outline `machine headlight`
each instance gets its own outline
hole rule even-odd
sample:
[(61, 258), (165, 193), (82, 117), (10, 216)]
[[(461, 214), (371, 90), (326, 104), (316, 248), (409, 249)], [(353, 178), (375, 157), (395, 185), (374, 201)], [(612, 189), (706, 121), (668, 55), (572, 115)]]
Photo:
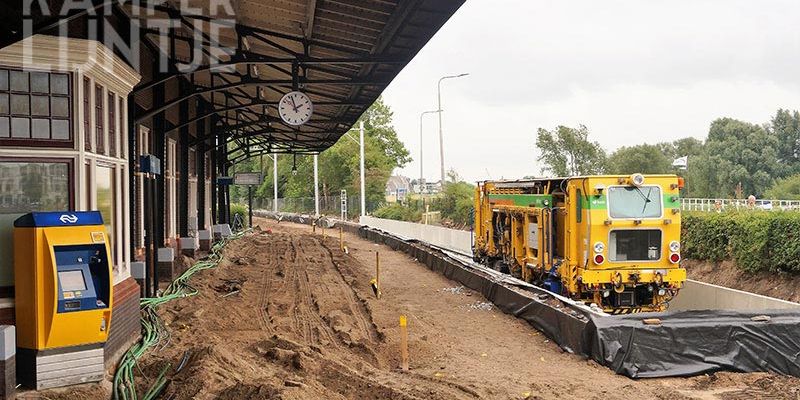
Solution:
[(671, 252), (676, 253), (680, 250), (680, 243), (677, 241), (671, 241), (669, 244), (669, 248)]
[(662, 288), (663, 289), (659, 289), (658, 294), (660, 296), (664, 296), (666, 294), (666, 290)]
[(602, 242), (596, 242), (593, 247), (595, 253), (601, 253), (604, 251), (605, 247), (604, 243)]
[(602, 294), (603, 297), (606, 298), (610, 296), (610, 291), (608, 290), (604, 290)]
[(631, 183), (635, 186), (640, 186), (644, 184), (645, 179), (643, 175), (639, 173), (638, 173), (631, 175), (631, 179), (630, 177)]

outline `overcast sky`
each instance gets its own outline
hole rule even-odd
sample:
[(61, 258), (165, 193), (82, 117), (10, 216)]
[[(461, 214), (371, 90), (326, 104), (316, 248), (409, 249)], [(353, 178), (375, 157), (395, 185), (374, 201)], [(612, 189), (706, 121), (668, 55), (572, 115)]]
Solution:
[[(705, 139), (711, 120), (725, 116), (756, 123), (766, 123), (778, 108), (800, 109), (800, 0), (728, 0), (638, 1), (468, 0), (385, 91), (384, 98), (394, 111), (394, 124), (415, 161), (395, 172), (418, 179), (420, 143), (419, 113), (436, 109), (436, 83), (440, 76), (469, 72), (469, 76), (442, 82), (442, 103), (446, 169), (453, 168), (467, 180), (514, 178), (540, 173), (534, 141), (537, 128), (584, 124), (590, 129), (590, 138), (599, 142), (609, 152), (625, 144), (652, 143), (689, 136)], [(435, 114), (425, 116), (423, 134), (425, 179), (439, 180), (438, 122)]]

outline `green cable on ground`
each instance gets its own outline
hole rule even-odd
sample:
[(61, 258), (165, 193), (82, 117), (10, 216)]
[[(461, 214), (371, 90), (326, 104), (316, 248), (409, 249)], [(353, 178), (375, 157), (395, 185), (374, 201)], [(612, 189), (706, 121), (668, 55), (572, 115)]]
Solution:
[[(116, 371), (113, 382), (113, 399), (118, 400), (137, 400), (134, 371), (137, 362), (149, 349), (161, 341), (166, 334), (166, 330), (156, 312), (158, 306), (173, 300), (196, 295), (198, 291), (188, 284), (189, 279), (199, 271), (217, 267), (222, 258), (221, 251), (229, 242), (245, 235), (249, 229), (234, 234), (214, 244), (208, 256), (196, 263), (172, 282), (165, 290), (161, 297), (140, 298), (142, 333), (142, 338), (125, 353)], [(166, 374), (170, 365), (166, 365), (154, 383), (143, 396), (142, 400), (150, 400), (156, 398), (164, 388), (167, 382)]]

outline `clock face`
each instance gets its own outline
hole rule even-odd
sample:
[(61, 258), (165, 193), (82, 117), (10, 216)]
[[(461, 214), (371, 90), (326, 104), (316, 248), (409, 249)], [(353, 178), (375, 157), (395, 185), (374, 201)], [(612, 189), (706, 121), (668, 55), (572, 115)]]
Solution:
[(298, 126), (304, 124), (309, 121), (313, 112), (313, 104), (306, 94), (298, 91), (293, 91), (284, 95), (281, 99), (278, 105), (279, 114), (282, 120), (289, 125)]

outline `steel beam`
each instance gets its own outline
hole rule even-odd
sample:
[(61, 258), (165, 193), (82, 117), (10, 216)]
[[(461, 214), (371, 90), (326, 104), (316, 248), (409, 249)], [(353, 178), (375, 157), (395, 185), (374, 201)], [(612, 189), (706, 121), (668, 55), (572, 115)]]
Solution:
[[(189, 200), (189, 164), (188, 160), (189, 152), (189, 125), (184, 125), (179, 129), (180, 157), (180, 175), (178, 199), (178, 235), (182, 238), (188, 237), (189, 233), (188, 226), (188, 222), (189, 210), (188, 206)], [(179, 116), (180, 120), (189, 120), (189, 100), (187, 99), (180, 103), (179, 108)], [(190, 85), (183, 80), (179, 80), (179, 85), (180, 91), (183, 92), (189, 89)]]
[[(166, 170), (166, 138), (165, 134), (166, 128), (166, 121), (164, 110), (152, 116), (154, 137), (154, 152), (156, 156), (160, 161), (161, 174), (157, 175), (156, 180), (156, 202), (155, 206), (157, 223), (155, 227), (155, 241), (153, 245), (156, 249), (163, 246), (165, 242), (165, 234), (164, 230), (165, 216), (165, 184), (164, 177)], [(163, 83), (154, 88), (153, 93), (153, 102), (156, 107), (164, 103), (165, 95), (165, 88)]]
[(0, 40), (0, 49), (4, 48), (10, 45), (40, 33), (44, 33), (57, 28), (65, 24), (94, 12), (99, 8), (116, 3), (119, 0), (91, 0), (88, 7), (72, 9), (67, 15), (59, 15), (42, 22), (32, 27), (31, 31), (27, 33), (24, 27), (26, 16), (23, 16), (21, 25), (16, 33), (7, 38)]

